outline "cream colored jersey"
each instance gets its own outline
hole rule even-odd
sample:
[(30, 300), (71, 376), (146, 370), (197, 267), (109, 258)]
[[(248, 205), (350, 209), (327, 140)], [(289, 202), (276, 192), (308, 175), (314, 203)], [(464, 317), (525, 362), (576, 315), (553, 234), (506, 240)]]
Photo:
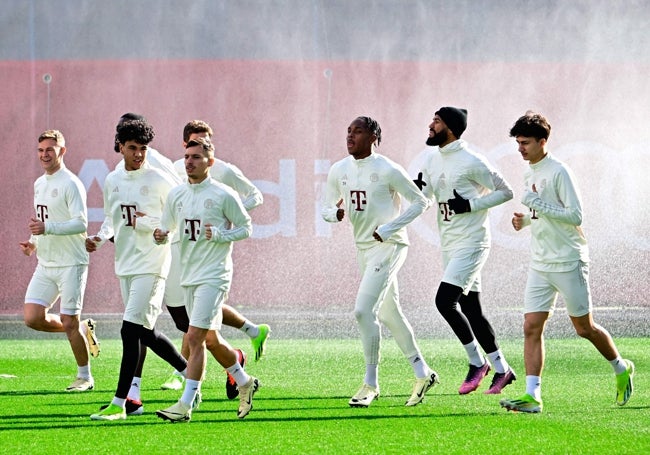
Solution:
[[(115, 271), (117, 276), (122, 277), (141, 274), (153, 274), (166, 277), (169, 269), (171, 257), (169, 244), (157, 245), (153, 239), (153, 231), (159, 227), (163, 206), (170, 191), (175, 185), (167, 175), (156, 169), (148, 167), (132, 171), (118, 169), (110, 173), (106, 178), (104, 185), (104, 209), (111, 226), (102, 226), (102, 230), (109, 239), (112, 233), (115, 238)], [(135, 212), (145, 214), (138, 217)]]
[[(423, 187), (423, 191), (430, 200), (434, 197), (437, 202), (437, 222), (440, 233), (441, 251), (448, 251), (466, 248), (491, 247), (491, 238), (488, 215), (488, 209), (512, 199), (513, 192), (510, 186), (500, 174), (488, 163), (486, 159), (470, 150), (464, 140), (457, 140), (441, 148), (436, 148), (429, 152), (423, 170), (423, 179), (427, 185)], [(447, 201), (454, 198), (454, 189), (463, 198), (469, 200), (471, 212), (456, 214), (449, 208)]]
[[(383, 241), (405, 245), (409, 245), (406, 226), (426, 210), (428, 206), (426, 199), (402, 167), (383, 155), (372, 153), (369, 157), (357, 160), (349, 156), (333, 164), (328, 174), (326, 195), (321, 214), (324, 220), (337, 223), (338, 202), (342, 199), (346, 215), (352, 223), (355, 241), (358, 248), (363, 249), (370, 248), (377, 243), (373, 236), (375, 229)], [(401, 195), (411, 203), (407, 209), (401, 212)]]
[[(177, 173), (173, 162), (168, 158), (155, 149), (148, 147), (143, 168), (153, 168), (162, 172), (175, 186), (181, 184), (184, 180)], [(100, 245), (113, 236), (113, 231), (110, 218), (106, 213), (105, 218), (101, 228), (97, 235), (100, 239)], [(114, 170), (125, 170), (123, 158), (116, 166)]]
[(524, 220), (524, 225), (530, 224), (532, 229), (531, 250), (531, 267), (540, 271), (564, 271), (573, 270), (576, 266), (576, 261), (589, 262), (589, 255), (587, 242), (580, 227), (582, 223), (582, 209), (581, 198), (572, 172), (566, 165), (549, 154), (539, 162), (530, 165), (524, 176), (525, 190), (521, 202), (531, 210)]
[(88, 222), (86, 199), (86, 191), (81, 181), (62, 163), (60, 169), (52, 175), (43, 174), (34, 182), (34, 207), (37, 218), (45, 224), (45, 233), (41, 235), (32, 235), (29, 241), (36, 246), (36, 252), (39, 264), (48, 267), (58, 267), (78, 265), (87, 265), (89, 261), (89, 256), (85, 248), (85, 241)]
[[(219, 159), (215, 158), (215, 162), (210, 168), (210, 175), (213, 179), (230, 187), (237, 192), (244, 207), (249, 211), (263, 203), (263, 196), (261, 192), (243, 173), (237, 166)], [(188, 179), (185, 170), (184, 159), (180, 159), (174, 162), (174, 166), (179, 176), (185, 181)]]
[[(229, 187), (211, 178), (207, 178), (203, 182), (196, 184), (186, 183), (176, 187), (169, 194), (161, 222), (161, 229), (172, 233), (176, 230), (180, 235), (181, 286), (190, 286), (211, 283), (218, 285), (224, 292), (229, 290), (233, 271), (232, 254), (232, 242), (248, 238), (252, 232), (252, 221), (237, 194)], [(206, 239), (206, 223), (214, 226), (212, 240)]]

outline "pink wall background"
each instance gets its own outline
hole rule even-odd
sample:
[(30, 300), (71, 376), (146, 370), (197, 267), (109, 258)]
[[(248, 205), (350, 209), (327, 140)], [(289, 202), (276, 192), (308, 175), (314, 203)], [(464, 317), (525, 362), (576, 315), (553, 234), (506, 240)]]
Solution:
[[(508, 132), (513, 122), (529, 108), (544, 112), (553, 126), (549, 149), (573, 167), (583, 194), (586, 214), (585, 229), (591, 246), (594, 304), (602, 306), (649, 305), (646, 293), (650, 257), (648, 155), (650, 143), (648, 65), (545, 63), (471, 63), (252, 61), (222, 60), (178, 60), (40, 61), (0, 61), (0, 127), (3, 131), (0, 203), (3, 220), (0, 229), (2, 279), (0, 289), (0, 314), (21, 314), (25, 289), (37, 261), (22, 255), (17, 243), (28, 238), (27, 222), (32, 213), (32, 182), (42, 173), (36, 157), (36, 136), (48, 127), (62, 130), (67, 141), (66, 165), (78, 174), (103, 176), (120, 158), (111, 150), (117, 119), (126, 111), (144, 114), (157, 131), (152, 145), (173, 160), (181, 156), (182, 126), (191, 119), (204, 119), (214, 126), (218, 157), (236, 164), (265, 191), (265, 204), (251, 213), (256, 227), (254, 237), (235, 245), (235, 279), (230, 302), (246, 307), (295, 309), (305, 307), (351, 311), (357, 284), (357, 272), (350, 226), (346, 223), (325, 226), (319, 220), (317, 205), (329, 163), (345, 157), (345, 131), (357, 115), (369, 115), (379, 120), (384, 134), (380, 150), (416, 175), (432, 113), (445, 104), (469, 109), (469, 126), (463, 137), (499, 168), (515, 189), (515, 199), (492, 212), (494, 247), (484, 273), (486, 303), (502, 308), (520, 307), (528, 259), (528, 234), (514, 234), (509, 223), (512, 212), (520, 209), (521, 181), (525, 167)], [(403, 300), (419, 306), (431, 305), (441, 273), (433, 213), (428, 213), (409, 228), (412, 244), (400, 281)], [(113, 250), (109, 245), (92, 255), (85, 307), (87, 313), (121, 313), (122, 305), (113, 271)], [(89, 180), (88, 198), (91, 215), (101, 208), (101, 179)], [(53, 76), (49, 86), (42, 79), (45, 73)], [(90, 234), (100, 227), (96, 221), (90, 224)]]

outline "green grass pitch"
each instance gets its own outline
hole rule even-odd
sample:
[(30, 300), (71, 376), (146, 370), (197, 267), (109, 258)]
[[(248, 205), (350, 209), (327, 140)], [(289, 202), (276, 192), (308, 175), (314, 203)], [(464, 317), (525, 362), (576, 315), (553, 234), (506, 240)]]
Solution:
[[(76, 395), (63, 391), (74, 378), (75, 366), (67, 340), (0, 340), (0, 453), (156, 454), (173, 453), (276, 454), (515, 454), (584, 454), (595, 453), (638, 454), (650, 451), (650, 385), (644, 373), (650, 369), (647, 338), (616, 339), (620, 352), (636, 362), (635, 394), (624, 408), (614, 405), (615, 385), (612, 369), (587, 341), (578, 339), (547, 339), (547, 361), (543, 379), (544, 413), (537, 415), (505, 412), (498, 404), (500, 397), (522, 395), (525, 385), (521, 340), (505, 340), (501, 347), (520, 378), (500, 396), (483, 395), (491, 378), (485, 380), (478, 391), (463, 397), (456, 392), (467, 370), (465, 354), (456, 340), (418, 340), (427, 360), (439, 374), (442, 382), (430, 391), (422, 404), (413, 408), (403, 407), (413, 385), (412, 371), (391, 338), (382, 341), (382, 361), (380, 365), (381, 398), (366, 409), (348, 407), (347, 401), (362, 383), (364, 369), (360, 340), (290, 340), (270, 339), (265, 357), (256, 364), (250, 355), (247, 371), (260, 379), (262, 387), (255, 396), (253, 411), (243, 420), (236, 419), (237, 400), (227, 401), (224, 390), (225, 372), (214, 360), (209, 358), (201, 408), (193, 414), (191, 422), (174, 424), (157, 419), (154, 411), (175, 403), (181, 392), (158, 389), (172, 370), (151, 352), (148, 356), (142, 386), (145, 414), (117, 422), (93, 422), (88, 417), (111, 400), (117, 380), (121, 351), (120, 340), (103, 340), (101, 356), (92, 362), (96, 390)], [(246, 340), (235, 339), (232, 344), (251, 352)]]

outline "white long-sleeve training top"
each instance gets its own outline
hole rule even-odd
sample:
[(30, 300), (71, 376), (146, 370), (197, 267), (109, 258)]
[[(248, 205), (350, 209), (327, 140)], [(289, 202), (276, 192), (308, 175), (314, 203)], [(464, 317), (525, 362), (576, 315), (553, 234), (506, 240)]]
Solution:
[[(115, 272), (119, 277), (143, 274), (155, 274), (166, 278), (169, 271), (171, 256), (169, 244), (157, 245), (153, 240), (153, 231), (160, 226), (160, 219), (164, 204), (170, 191), (176, 185), (167, 174), (151, 167), (143, 167), (130, 172), (123, 169), (116, 169), (107, 176), (104, 183), (104, 208), (106, 218), (101, 230), (101, 243), (114, 235), (115, 239)], [(145, 216), (136, 216), (136, 212), (144, 213)]]
[(56, 267), (89, 264), (89, 256), (85, 248), (85, 240), (88, 223), (87, 213), (86, 194), (85, 188), (79, 178), (66, 168), (62, 162), (60, 169), (52, 175), (44, 174), (37, 179), (34, 184), (34, 206), (36, 217), (45, 224), (45, 232), (41, 235), (34, 235), (30, 236), (30, 242), (36, 246), (36, 252), (39, 264), (49, 267)]
[[(172, 189), (166, 203), (161, 222), (161, 229), (171, 233), (178, 231), (180, 239), (181, 285), (188, 286), (210, 283), (214, 283), (227, 292), (230, 287), (233, 272), (232, 245), (234, 241), (243, 240), (252, 234), (252, 221), (236, 192), (229, 187), (211, 178), (206, 178), (203, 182), (196, 184), (185, 183)], [(206, 239), (206, 223), (214, 226), (211, 240)]]
[[(428, 208), (427, 200), (402, 167), (383, 155), (372, 153), (369, 157), (359, 160), (349, 156), (333, 164), (328, 172), (326, 195), (321, 214), (324, 220), (331, 222), (338, 222), (336, 215), (338, 209), (337, 204), (342, 198), (346, 215), (352, 223), (355, 242), (358, 249), (368, 249), (377, 243), (373, 236), (375, 229), (383, 241), (406, 245), (409, 244), (406, 227), (410, 223)], [(401, 195), (410, 203), (409, 207), (401, 213)]]
[(571, 170), (562, 162), (549, 154), (545, 158), (530, 166), (524, 175), (525, 190), (521, 202), (530, 209), (530, 213), (524, 217), (524, 225), (531, 225), (532, 232), (531, 247), (531, 268), (542, 271), (567, 271), (574, 268), (576, 261), (589, 262), (588, 245), (581, 228), (582, 220), (582, 209), (581, 198)]
[[(433, 204), (437, 203), (437, 222), (440, 234), (441, 248), (444, 252), (463, 248), (490, 247), (491, 238), (488, 215), (488, 209), (512, 199), (513, 195), (512, 189), (502, 176), (488, 162), (484, 157), (470, 150), (464, 140), (457, 140), (441, 148), (434, 148), (427, 156), (423, 171), (423, 179), (427, 184), (422, 190)], [(465, 199), (469, 200), (471, 212), (456, 214), (450, 210), (447, 201), (454, 198), (454, 190)]]

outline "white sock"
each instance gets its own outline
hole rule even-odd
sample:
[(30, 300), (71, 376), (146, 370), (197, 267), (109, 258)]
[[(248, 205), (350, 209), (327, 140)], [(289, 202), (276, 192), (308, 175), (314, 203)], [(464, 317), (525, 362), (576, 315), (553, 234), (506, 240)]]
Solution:
[(541, 376), (534, 376), (526, 375), (526, 393), (532, 396), (536, 401), (541, 401)]
[(409, 361), (414, 371), (416, 378), (424, 378), (429, 375), (431, 370), (425, 360), (420, 353), (408, 358)]
[(127, 395), (127, 397), (131, 399), (136, 401), (140, 401), (141, 397), (140, 393), (141, 385), (141, 378), (137, 377), (134, 377), (131, 386)]
[(197, 394), (200, 391), (201, 381), (194, 380), (190, 379), (186, 379), (185, 383), (185, 387), (182, 395), (180, 399), (181, 403), (185, 404), (187, 406), (191, 407)]
[(126, 399), (115, 397), (112, 400), (111, 404), (117, 405), (123, 409), (125, 408), (125, 405)]
[(473, 339), (473, 341), (463, 346), (467, 353), (469, 359), (469, 363), (477, 367), (480, 367), (484, 365), (486, 361), (479, 348), (477, 341)]
[(508, 371), (510, 367), (502, 353), (500, 349), (496, 351), (491, 353), (486, 354), (488, 358), (489, 358), (497, 373), (504, 373)]
[(364, 379), (364, 383), (370, 386), (377, 388), (378, 386), (378, 364), (366, 364), (366, 371)]
[(247, 384), (250, 379), (250, 377), (241, 366), (237, 361), (235, 364), (225, 369), (232, 375), (236, 382), (238, 386), (243, 386)]
[(627, 362), (624, 361), (620, 355), (619, 356), (614, 359), (614, 360), (608, 362), (612, 365), (616, 375), (624, 372), (627, 368)]
[(258, 336), (259, 334), (259, 327), (255, 324), (246, 319), (243, 325), (239, 330), (243, 332), (249, 336), (250, 338), (254, 338)]
[(92, 376), (90, 372), (90, 363), (86, 364), (88, 365), (82, 366), (78, 366), (78, 370), (77, 377), (88, 380), (92, 379)]

